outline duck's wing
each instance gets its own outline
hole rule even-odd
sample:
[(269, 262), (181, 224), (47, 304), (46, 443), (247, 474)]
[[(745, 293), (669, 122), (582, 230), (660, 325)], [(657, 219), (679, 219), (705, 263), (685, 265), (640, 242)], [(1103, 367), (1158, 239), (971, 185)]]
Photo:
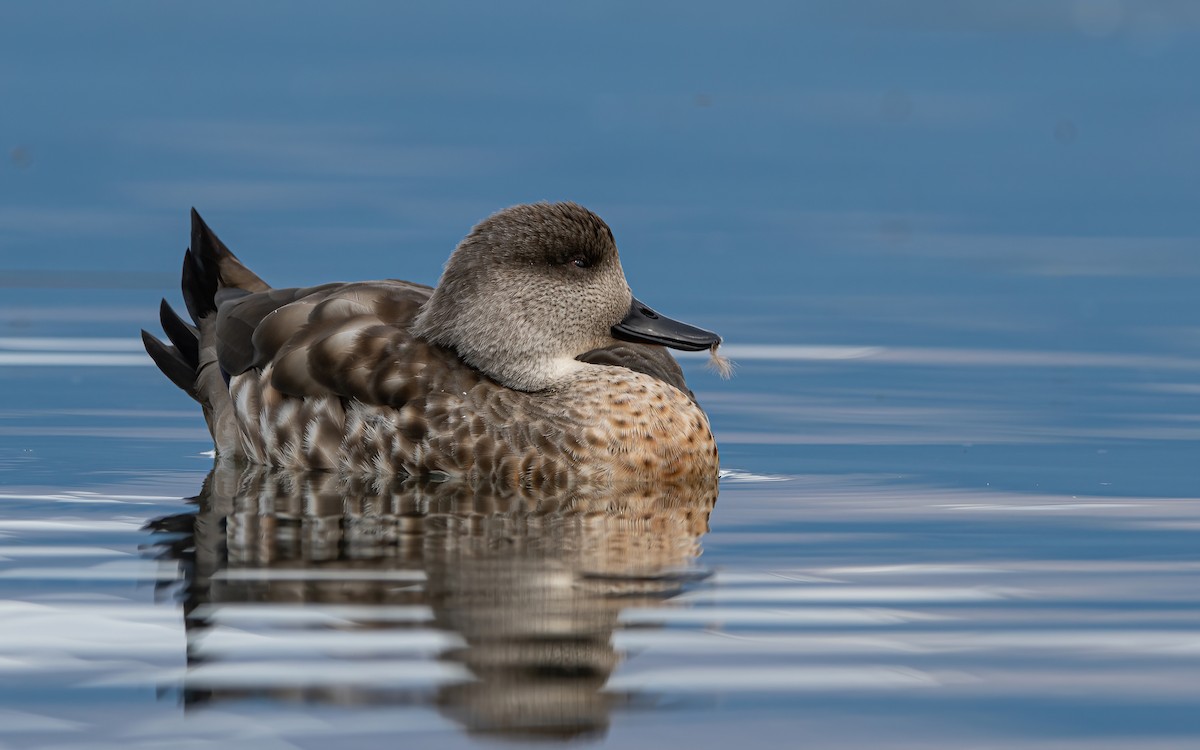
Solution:
[(650, 376), (674, 386), (695, 401), (694, 395), (687, 386), (682, 370), (672, 355), (662, 346), (621, 342), (611, 346), (590, 351), (576, 358), (580, 361), (599, 365), (624, 367)]
[(416, 373), (406, 371), (454, 358), (452, 354), (416, 338), (409, 330), (413, 318), (432, 292), (430, 287), (409, 282), (392, 280), (328, 285), (303, 289), (272, 290), (225, 300), (218, 310), (218, 360), (222, 370), (233, 377), (253, 369), (271, 369), (271, 386), (287, 395), (302, 397), (336, 396), (376, 404), (399, 406), (409, 398)]
[[(265, 366), (284, 341), (273, 339), (281, 335), (289, 337), (305, 324), (304, 314), (316, 304), (347, 285), (343, 284), (329, 284), (321, 286), (304, 288), (272, 289), (250, 294), (233, 290), (222, 290), (217, 297), (217, 359), (222, 370), (229, 376), (241, 374), (252, 368)], [(286, 330), (289, 323), (292, 330)]]

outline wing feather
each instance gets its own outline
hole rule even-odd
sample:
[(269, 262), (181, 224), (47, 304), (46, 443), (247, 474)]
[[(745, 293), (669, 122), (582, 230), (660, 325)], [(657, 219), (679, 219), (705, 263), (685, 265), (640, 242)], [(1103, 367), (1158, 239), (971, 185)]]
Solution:
[(252, 369), (272, 368), (271, 385), (285, 395), (308, 397), (331, 396), (356, 399), (369, 403), (387, 403), (409, 389), (398, 388), (390, 370), (397, 366), (398, 350), (413, 346), (428, 347), (409, 333), (410, 323), (431, 292), (431, 287), (401, 281), (378, 281), (292, 289), (273, 289), (232, 299), (218, 308), (218, 358), (222, 369), (234, 376)]
[(576, 358), (580, 361), (599, 365), (624, 367), (653, 377), (669, 384), (686, 394), (695, 402), (695, 397), (687, 385), (682, 371), (678, 363), (665, 347), (653, 345), (622, 342), (611, 346), (590, 351)]

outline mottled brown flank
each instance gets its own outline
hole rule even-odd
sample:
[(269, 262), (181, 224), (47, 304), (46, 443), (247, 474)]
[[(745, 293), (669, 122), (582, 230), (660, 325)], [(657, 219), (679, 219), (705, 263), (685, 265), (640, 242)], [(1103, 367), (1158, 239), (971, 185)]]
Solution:
[[(322, 469), (361, 474), (444, 475), (480, 486), (514, 486), (530, 493), (573, 491), (581, 486), (688, 480), (718, 473), (716, 447), (705, 416), (686, 394), (646, 375), (617, 368), (590, 367), (563, 392), (527, 394), (505, 389), (462, 367), (412, 366), (411, 376), (425, 386), (397, 406), (372, 405), (355, 398), (297, 398), (284, 395), (272, 386), (272, 369), (247, 373), (233, 380), (234, 402), (245, 436), (245, 449), (254, 462), (297, 469)], [(662, 403), (664, 410), (645, 408), (646, 403)], [(488, 415), (512, 415), (507, 419), (491, 420)]]

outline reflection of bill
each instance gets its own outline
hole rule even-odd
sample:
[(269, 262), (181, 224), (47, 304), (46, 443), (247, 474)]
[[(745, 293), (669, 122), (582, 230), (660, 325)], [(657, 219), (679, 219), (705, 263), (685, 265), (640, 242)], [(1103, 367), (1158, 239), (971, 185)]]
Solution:
[(187, 538), (162, 543), (168, 554), (182, 557), (195, 550), (184, 601), (189, 648), (184, 694), (187, 705), (246, 698), (346, 705), (433, 705), (471, 731), (567, 738), (605, 731), (612, 706), (622, 699), (602, 689), (621, 658), (610, 643), (622, 608), (656, 603), (677, 593), (697, 572), (691, 569), (717, 495), (717, 484), (642, 486), (572, 497), (478, 496), (452, 483), (399, 482), (389, 486), (322, 473), (298, 474), (218, 467), (207, 479), (195, 513), (160, 520), (155, 528), (183, 532)]

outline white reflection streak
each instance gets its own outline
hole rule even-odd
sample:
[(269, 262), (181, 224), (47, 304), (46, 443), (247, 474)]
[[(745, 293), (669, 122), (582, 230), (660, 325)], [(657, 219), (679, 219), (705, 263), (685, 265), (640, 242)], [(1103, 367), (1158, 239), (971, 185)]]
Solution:
[(353, 622), (426, 622), (435, 619), (430, 606), (383, 605), (329, 605), (313, 603), (295, 604), (272, 604), (207, 604), (197, 607), (192, 615), (219, 625), (249, 627), (259, 625), (286, 625), (290, 627), (308, 627)]
[[(891, 364), (969, 366), (1066, 367), (1162, 368), (1200, 370), (1200, 359), (1180, 357), (1111, 353), (986, 349), (929, 348), (913, 347), (769, 345), (763, 344), (722, 345), (721, 353), (735, 360), (814, 361), (859, 360)], [(678, 352), (677, 356), (688, 358), (708, 357), (708, 352), (689, 353)]]
[(68, 604), (46, 604), (16, 601), (0, 602), (0, 672), (40, 672), (58, 670), (111, 672), (117, 659), (128, 662), (121, 667), (146, 668), (150, 660), (177, 659), (186, 649), (179, 611), (171, 607), (126, 602), (119, 605)]
[(724, 481), (731, 482), (770, 482), (791, 481), (793, 477), (778, 475), (768, 475), (760, 474), (734, 469), (721, 469), (719, 473), (719, 478)]
[(0, 500), (32, 500), (58, 502), (111, 504), (150, 504), (155, 502), (179, 500), (178, 497), (166, 496), (110, 495), (86, 491), (73, 491), (75, 492), (36, 494), (18, 494), (0, 493)]
[(309, 580), (340, 581), (365, 581), (370, 580), (423, 582), (427, 579), (423, 570), (369, 570), (363, 569), (337, 570), (304, 569), (228, 568), (212, 574), (211, 580), (242, 581), (259, 581), (284, 580), (288, 581)]
[(133, 552), (109, 548), (91, 546), (15, 545), (16, 546), (0, 546), (0, 560), (10, 560), (18, 558), (94, 557), (131, 557)]
[(179, 563), (138, 559), (140, 560), (124, 560), (102, 563), (87, 567), (27, 567), (5, 570), (0, 570), (0, 579), (11, 580), (114, 581), (173, 581), (180, 578)]
[(712, 607), (677, 609), (663, 607), (653, 608), (628, 608), (620, 614), (619, 621), (624, 624), (686, 624), (710, 626), (717, 624), (741, 624), (836, 625), (869, 625), (880, 626), (916, 622), (939, 622), (959, 619), (951, 616), (891, 609), (863, 607), (857, 608), (810, 607), (758, 609), (739, 607)]
[(745, 602), (749, 601), (776, 602), (837, 601), (842, 602), (966, 602), (993, 601), (1012, 597), (1019, 592), (1009, 590), (974, 588), (920, 587), (814, 586), (779, 586), (775, 587), (752, 587), (704, 590), (686, 593), (673, 599), (679, 602)]
[(911, 687), (933, 687), (943, 684), (943, 680), (930, 673), (903, 667), (790, 667), (730, 667), (663, 669), (617, 675), (607, 686), (609, 690), (666, 690), (682, 692), (699, 691), (748, 691), (809, 690), (888, 689)]
[(347, 663), (317, 661), (309, 662), (239, 662), (204, 664), (187, 669), (186, 685), (191, 689), (200, 688), (211, 689), (237, 687), (247, 688), (294, 687), (298, 684), (319, 686), (338, 685), (364, 685), (380, 687), (398, 687), (427, 688), (452, 683), (475, 681), (474, 677), (465, 667), (447, 662), (434, 662), (413, 660), (376, 659)]
[(206, 657), (229, 657), (276, 658), (281, 656), (304, 657), (336, 656), (341, 658), (361, 656), (373, 657), (385, 655), (411, 654), (432, 656), (452, 648), (460, 648), (466, 645), (464, 640), (456, 634), (430, 629), (408, 629), (377, 631), (342, 631), (334, 630), (253, 632), (225, 627), (221, 627), (189, 639), (191, 654)]
[[(883, 347), (871, 346), (862, 347), (833, 345), (825, 346), (791, 345), (755, 345), (746, 344), (722, 346), (721, 354), (741, 359), (776, 360), (847, 360), (871, 358), (881, 356), (888, 350)], [(694, 354), (680, 352), (681, 356), (695, 356)]]
[(1090, 502), (1068, 503), (1007, 505), (979, 503), (961, 503), (937, 505), (931, 507), (957, 511), (963, 510), (970, 511), (1007, 511), (1011, 512), (1042, 511), (1053, 512), (1064, 511), (1077, 512), (1142, 507), (1137, 503), (1124, 503), (1120, 502), (1104, 503), (1097, 502), (1091, 503)]
[(843, 583), (843, 581), (821, 576), (815, 576), (807, 573), (788, 571), (755, 572), (722, 570), (715, 573), (708, 579), (712, 584), (718, 587), (723, 587), (747, 584), (765, 584), (784, 585), (800, 583)]
[(708, 655), (773, 654), (779, 657), (813, 654), (851, 656), (891, 654), (964, 654), (1000, 651), (1008, 654), (1050, 651), (1057, 656), (1157, 656), (1171, 658), (1200, 658), (1200, 633), (1186, 630), (1103, 630), (1058, 629), (1008, 632), (981, 630), (968, 632), (890, 633), (885, 637), (861, 637), (823, 634), (813, 635), (783, 633), (735, 634), (715, 631), (695, 632), (624, 630), (614, 634), (614, 645), (623, 650), (639, 651), (653, 649), (654, 653), (671, 654), (694, 653)]
[(0, 350), (62, 352), (140, 352), (144, 349), (141, 342), (138, 338), (66, 337), (0, 337)]
[(644, 651), (652, 649), (657, 654), (689, 654), (693, 653), (709, 655), (768, 654), (780, 656), (820, 654), (824, 655), (903, 654), (926, 653), (928, 649), (906, 641), (903, 637), (864, 637), (858, 636), (793, 634), (789, 633), (747, 634), (716, 631), (657, 631), (641, 629), (628, 629), (614, 632), (613, 645), (620, 651)]
[(56, 520), (26, 519), (0, 520), (0, 531), (7, 530), (29, 532), (75, 532), (92, 533), (100, 531), (119, 531), (140, 532), (145, 521), (129, 520)]
[(153, 363), (146, 355), (124, 354), (64, 353), (20, 353), (0, 352), (0, 366), (143, 366)]
[(836, 575), (858, 574), (882, 575), (1007, 573), (1015, 572), (1094, 573), (1092, 574), (1177, 572), (1184, 571), (1200, 571), (1200, 562), (1186, 561), (1150, 561), (1128, 560), (1113, 561), (1099, 560), (1037, 560), (1033, 561), (1012, 560), (1004, 562), (1003, 568), (969, 565), (939, 565), (911, 564), (825, 567), (817, 569), (821, 573)]
[(149, 357), (141, 353), (141, 342), (134, 338), (27, 337), (0, 337), (0, 366), (144, 366), (152, 363)]
[(206, 428), (199, 426), (188, 428), (177, 428), (161, 427), (157, 428), (115, 427), (65, 426), (61, 427), (32, 425), (18, 425), (14, 426), (0, 425), (0, 436), (30, 437), (35, 436), (62, 437), (86, 437), (176, 440), (186, 441), (211, 439)]
[(1002, 568), (998, 567), (952, 564), (896, 564), (892, 565), (856, 566), (846, 566), (821, 569), (826, 573), (835, 574), (870, 574), (874, 575), (885, 574), (912, 575), (916, 574), (925, 575), (965, 575), (998, 574), (1011, 572), (1012, 568), (1009, 564)]

